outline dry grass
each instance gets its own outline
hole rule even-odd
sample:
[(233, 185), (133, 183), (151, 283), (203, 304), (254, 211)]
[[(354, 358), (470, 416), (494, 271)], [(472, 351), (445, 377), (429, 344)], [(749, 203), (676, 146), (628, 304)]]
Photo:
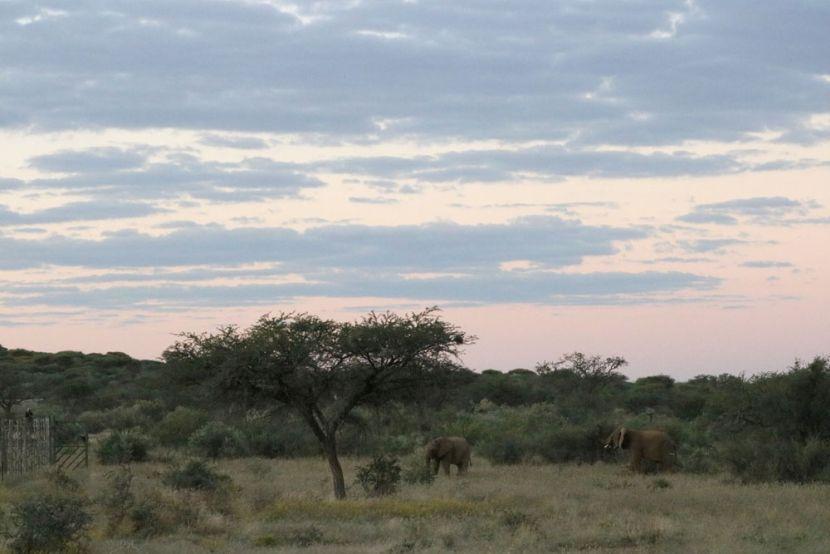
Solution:
[[(218, 470), (233, 477), (233, 488), (220, 494), (174, 491), (159, 483), (166, 465), (154, 463), (133, 465), (135, 495), (153, 502), (164, 530), (159, 536), (137, 538), (128, 525), (108, 534), (104, 515), (98, 507), (90, 550), (103, 553), (292, 552), (615, 552), (729, 552), (830, 552), (827, 524), (830, 519), (830, 486), (767, 485), (743, 486), (719, 478), (677, 474), (665, 476), (637, 476), (618, 466), (490, 466), (479, 457), (474, 468), (463, 478), (439, 476), (433, 485), (404, 485), (396, 495), (379, 499), (363, 498), (359, 487), (351, 487), (349, 501), (332, 501), (327, 465), (320, 459), (286, 460), (243, 459), (221, 462)], [(106, 492), (106, 468), (95, 466), (77, 476), (91, 499)], [(0, 487), (0, 503), (7, 504), (36, 485), (20, 482)], [(353, 478), (356, 460), (345, 460), (347, 481)]]

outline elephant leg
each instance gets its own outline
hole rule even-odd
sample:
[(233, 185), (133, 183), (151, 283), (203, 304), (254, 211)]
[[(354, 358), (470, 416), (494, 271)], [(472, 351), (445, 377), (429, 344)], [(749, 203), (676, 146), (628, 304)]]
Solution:
[(463, 474), (467, 472), (468, 466), (468, 462), (466, 461), (461, 461), (458, 465), (458, 472), (459, 474)]
[(444, 471), (445, 475), (449, 476), (450, 474), (450, 462), (448, 459), (444, 459), (442, 460), (441, 461), (441, 465)]
[(439, 461), (436, 459), (430, 461), (430, 468), (433, 474), (433, 475), (437, 475), (439, 470)]
[(641, 457), (642, 459), (641, 453), (637, 452), (638, 451), (633, 451), (631, 456), (631, 460), (630, 464), (631, 470), (637, 473), (641, 472)]

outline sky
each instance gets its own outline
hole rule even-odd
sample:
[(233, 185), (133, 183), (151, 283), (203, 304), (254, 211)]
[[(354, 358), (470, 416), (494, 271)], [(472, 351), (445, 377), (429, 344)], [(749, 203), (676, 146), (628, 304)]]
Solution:
[(119, 351), (154, 359), (184, 331), (209, 332), (224, 324), (249, 325), (266, 312), (301, 311), (351, 321), (372, 310), (406, 312), (438, 305), (444, 317), (478, 338), (462, 358), (473, 369), (530, 367), (573, 351), (627, 358), (629, 377), (663, 373), (683, 379), (702, 373), (752, 373), (786, 369), (793, 361), (830, 353), (830, 7), (828, 1), (668, 0), (352, 0), (293, 2), (277, 0), (0, 0), (0, 345), (41, 350)]

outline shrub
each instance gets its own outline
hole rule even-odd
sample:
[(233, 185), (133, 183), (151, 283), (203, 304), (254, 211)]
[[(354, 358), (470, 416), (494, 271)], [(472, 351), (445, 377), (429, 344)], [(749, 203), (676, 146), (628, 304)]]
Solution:
[(73, 545), (79, 545), (85, 538), (92, 518), (87, 511), (85, 500), (76, 496), (41, 494), (23, 500), (12, 507), (11, 517), (14, 527), (9, 545), (13, 552), (23, 553), (46, 552), (65, 552)]
[(323, 532), (317, 527), (313, 525), (292, 531), (283, 535), (277, 536), (270, 534), (259, 537), (254, 541), (254, 545), (262, 547), (277, 547), (291, 545), (301, 547), (306, 547), (325, 542)]
[(357, 470), (356, 482), (360, 484), (368, 496), (382, 496), (394, 493), (397, 489), (401, 476), (401, 469), (397, 459), (391, 456), (381, 455), (374, 458), (368, 465), (358, 467)]
[(78, 422), (90, 432), (95, 433), (108, 429), (115, 430), (127, 430), (137, 428), (148, 428), (160, 420), (164, 409), (159, 401), (140, 400), (129, 406), (121, 406), (107, 410), (96, 410), (83, 412), (78, 417)]
[(526, 453), (526, 450), (519, 441), (511, 437), (500, 437), (487, 440), (479, 445), (478, 448), (484, 456), (490, 460), (493, 464), (515, 464), (521, 462)]
[(124, 469), (107, 473), (105, 476), (108, 481), (108, 486), (103, 492), (100, 498), (100, 502), (107, 520), (107, 528), (108, 532), (113, 533), (122, 523), (135, 503), (135, 497), (132, 491), (132, 487), (133, 475), (129, 468)]
[(56, 469), (45, 472), (45, 477), (48, 482), (56, 488), (61, 491), (69, 493), (79, 493), (81, 490), (81, 485), (77, 480), (70, 476), (60, 469)]
[(323, 532), (313, 525), (296, 531), (289, 537), (289, 543), (302, 547), (306, 547), (323, 542)]
[(401, 434), (385, 436), (378, 442), (378, 452), (399, 455), (403, 455), (421, 447), (425, 442), (421, 434)]
[(161, 482), (175, 489), (183, 489), (209, 491), (214, 491), (224, 484), (230, 481), (230, 478), (213, 470), (208, 464), (200, 460), (191, 460), (182, 467), (177, 467), (171, 468), (163, 478)]
[(187, 444), (188, 439), (208, 422), (209, 417), (207, 413), (201, 410), (180, 406), (168, 413), (156, 427), (154, 433), (159, 443), (165, 446), (181, 446)]
[(719, 449), (720, 455), (729, 469), (744, 483), (778, 481), (803, 483), (814, 481), (830, 481), (830, 441), (824, 441), (814, 438), (802, 443), (792, 440), (772, 439), (762, 436), (756, 436), (733, 442), (721, 444)]
[(265, 419), (246, 422), (241, 427), (249, 454), (271, 458), (312, 456), (319, 453), (319, 444), (303, 423), (292, 418), (279, 421), (273, 421)]
[(672, 487), (671, 482), (664, 478), (657, 478), (652, 482), (651, 488), (658, 489), (667, 489)]
[(410, 484), (430, 484), (434, 481), (435, 476), (429, 464), (426, 463), (424, 456), (419, 453), (415, 453), (408, 456), (403, 460), (402, 477), (403, 481)]
[(522, 511), (513, 509), (508, 509), (502, 513), (499, 519), (501, 524), (513, 532), (517, 531), (522, 526), (533, 527), (535, 524), (533, 517)]
[(142, 462), (148, 460), (149, 441), (143, 436), (136, 433), (128, 432), (114, 432), (100, 442), (97, 452), (98, 459), (101, 463), (106, 465), (130, 463), (135, 462)]
[(241, 432), (235, 428), (220, 422), (211, 422), (198, 429), (190, 438), (188, 445), (200, 455), (214, 459), (225, 457), (229, 458), (242, 456), (246, 453), (245, 440)]
[(555, 463), (582, 462), (589, 463), (595, 461), (600, 457), (602, 450), (602, 441), (607, 435), (600, 439), (597, 431), (594, 427), (570, 425), (566, 426), (546, 428), (544, 433), (537, 435), (535, 442), (538, 446), (539, 452), (546, 461)]
[(161, 534), (168, 529), (160, 515), (160, 507), (158, 502), (153, 498), (144, 498), (133, 506), (129, 512), (129, 519), (133, 526), (133, 532), (140, 537), (147, 538)]

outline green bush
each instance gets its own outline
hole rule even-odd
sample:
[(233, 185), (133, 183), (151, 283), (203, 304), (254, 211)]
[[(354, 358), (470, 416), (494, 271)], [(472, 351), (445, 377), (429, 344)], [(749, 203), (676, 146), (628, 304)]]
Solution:
[(521, 462), (530, 452), (521, 443), (518, 439), (511, 437), (495, 437), (487, 440), (478, 445), (478, 449), (481, 453), (494, 464), (516, 464)]
[(123, 468), (121, 470), (110, 472), (105, 475), (108, 485), (102, 493), (100, 499), (100, 503), (107, 520), (107, 529), (109, 533), (113, 533), (123, 522), (134, 505), (135, 501), (135, 496), (132, 490), (133, 475), (129, 468)]
[(603, 443), (611, 431), (611, 427), (601, 424), (589, 424), (585, 425), (573, 425), (551, 426), (543, 428), (531, 437), (532, 450), (546, 461), (554, 463), (566, 463), (570, 462), (587, 463), (592, 463), (600, 459), (603, 454)]
[(289, 417), (279, 421), (264, 419), (246, 422), (240, 426), (244, 436), (244, 440), (249, 454), (270, 458), (288, 458), (318, 455), (320, 451), (319, 443), (309, 431), (304, 423), (294, 418)]
[(422, 446), (425, 442), (420, 433), (411, 433), (407, 434), (398, 434), (383, 437), (379, 443), (377, 452), (398, 455), (403, 455), (412, 451)]
[(12, 507), (11, 516), (13, 530), (10, 534), (10, 547), (13, 552), (20, 553), (51, 552), (65, 552), (74, 545), (76, 547), (86, 539), (88, 528), (93, 519), (87, 510), (87, 502), (82, 498), (75, 496), (48, 494), (42, 494), (24, 499)]
[(307, 547), (324, 542), (324, 537), (322, 531), (313, 525), (296, 531), (289, 536), (289, 543), (301, 547)]
[(398, 461), (395, 457), (384, 455), (376, 456), (369, 464), (357, 468), (356, 482), (360, 484), (368, 496), (382, 496), (392, 494), (396, 491), (401, 478), (401, 469)]
[(68, 493), (80, 493), (82, 487), (80, 482), (66, 473), (61, 468), (47, 470), (44, 475), (48, 483), (60, 491)]
[(135, 503), (129, 511), (129, 518), (133, 528), (133, 533), (138, 536), (143, 538), (147, 538), (159, 535), (168, 530), (168, 526), (164, 522), (160, 514), (160, 507), (158, 501), (153, 498), (145, 498)]
[(534, 527), (536, 523), (533, 517), (522, 511), (514, 509), (508, 509), (503, 512), (499, 518), (501, 524), (507, 528), (512, 532), (516, 532), (521, 526), (530, 527)]
[(161, 419), (163, 412), (163, 406), (159, 401), (140, 400), (129, 406), (121, 406), (107, 410), (96, 410), (83, 412), (78, 417), (78, 421), (88, 432), (97, 433), (106, 430), (128, 430), (137, 428), (148, 429)]
[(756, 436), (721, 444), (719, 450), (720, 456), (730, 470), (745, 483), (758, 482), (792, 482), (801, 483), (817, 481), (830, 482), (830, 442), (812, 438), (803, 443), (797, 441)]
[(166, 473), (162, 479), (163, 483), (175, 489), (182, 489), (208, 491), (214, 491), (230, 481), (230, 478), (213, 470), (208, 464), (200, 460), (190, 460), (182, 467), (173, 467)]
[(147, 438), (136, 433), (130, 432), (114, 432), (100, 442), (98, 446), (97, 455), (100, 463), (107, 465), (147, 461), (150, 444)]
[(239, 457), (245, 455), (247, 451), (244, 436), (238, 429), (217, 421), (208, 423), (196, 431), (189, 439), (189, 446), (199, 455), (213, 459)]
[(209, 418), (208, 414), (201, 410), (179, 406), (163, 418), (154, 429), (154, 435), (160, 444), (166, 446), (182, 446), (186, 444), (191, 436), (208, 422)]
[(269, 534), (258, 537), (254, 542), (255, 546), (271, 548), (285, 546), (290, 546), (307, 547), (325, 542), (325, 538), (321, 530), (315, 526), (312, 525), (307, 527), (288, 532), (283, 535), (277, 535)]
[(416, 452), (404, 458), (402, 464), (402, 470), (401, 474), (403, 481), (409, 484), (429, 484), (434, 481), (435, 476), (429, 464), (427, 464), (423, 453)]

